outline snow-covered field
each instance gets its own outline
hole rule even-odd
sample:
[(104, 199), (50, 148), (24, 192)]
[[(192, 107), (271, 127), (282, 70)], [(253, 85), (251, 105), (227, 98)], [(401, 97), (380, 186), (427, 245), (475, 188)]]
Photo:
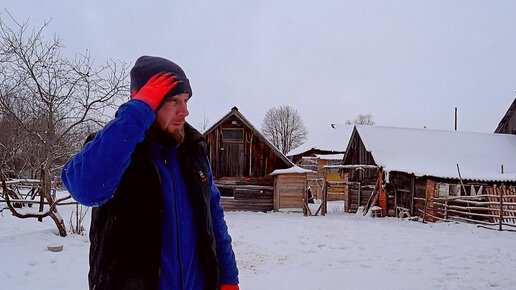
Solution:
[[(232, 236), (240, 272), (241, 290), (260, 289), (516, 289), (516, 232), (499, 232), (478, 228), (472, 225), (448, 223), (426, 224), (391, 218), (366, 218), (340, 212), (336, 206), (327, 216), (307, 217), (291, 212), (274, 213), (228, 212), (226, 218)], [(0, 217), (0, 289), (87, 289), (88, 253), (89, 242), (87, 236), (70, 235), (64, 239), (56, 236), (57, 231), (51, 219), (47, 217), (41, 224), (34, 219), (23, 220), (13, 217), (7, 209)], [(64, 206), (59, 208), (67, 224), (74, 206)], [(64, 244), (64, 251), (56, 253), (48, 251), (46, 247), (53, 244)]]

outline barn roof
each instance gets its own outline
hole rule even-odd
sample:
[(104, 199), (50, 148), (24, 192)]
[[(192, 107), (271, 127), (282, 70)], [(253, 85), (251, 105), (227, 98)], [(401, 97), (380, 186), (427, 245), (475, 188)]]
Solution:
[(334, 152), (344, 152), (345, 150), (353, 130), (353, 126), (349, 125), (339, 124), (333, 124), (325, 130), (316, 133), (310, 136), (308, 140), (303, 144), (287, 153), (287, 156), (292, 156), (302, 154), (311, 150), (318, 150)]
[(236, 117), (240, 120), (253, 131), (256, 136), (263, 142), (269, 146), (275, 154), (289, 166), (294, 166), (294, 164), (275, 146), (258, 130), (253, 126), (251, 122), (246, 119), (239, 111), (237, 107), (233, 107), (227, 114), (209, 128), (202, 135), (206, 136), (228, 119), (232, 116)]
[(499, 123), (496, 129), (495, 128), (495, 133), (500, 133), (505, 125), (509, 120), (516, 110), (516, 97), (513, 102), (510, 106), (508, 110), (504, 116)]
[[(352, 137), (359, 135), (367, 151), (371, 153), (376, 164), (386, 171), (398, 171), (412, 173), (418, 176), (430, 176), (446, 178), (458, 178), (457, 164), (459, 164), (461, 174), (463, 179), (484, 181), (516, 181), (516, 135), (479, 133), (452, 131), (374, 126), (356, 126)], [(502, 164), (504, 169), (504, 174), (500, 173)]]

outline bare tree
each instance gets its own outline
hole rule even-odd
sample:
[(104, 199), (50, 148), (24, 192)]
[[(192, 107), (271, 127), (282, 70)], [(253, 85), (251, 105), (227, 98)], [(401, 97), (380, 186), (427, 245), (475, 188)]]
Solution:
[(85, 228), (83, 224), (84, 219), (89, 209), (77, 203), (75, 211), (72, 211), (69, 222), (70, 222), (70, 231), (74, 234), (84, 235)]
[(202, 116), (202, 120), (199, 126), (200, 131), (203, 132), (207, 130), (209, 125), (209, 119), (208, 119), (206, 111), (204, 111)]
[(363, 114), (365, 115), (360, 114), (360, 115), (353, 120), (354, 121), (348, 120), (345, 123), (349, 125), (374, 125), (375, 123), (373, 120), (373, 115), (371, 114)]
[[(41, 178), (42, 182), (42, 194), (48, 200), (48, 204), (54, 203), (51, 193), (52, 183), (59, 172), (62, 165), (81, 146), (88, 129), (101, 125), (106, 118), (109, 108), (114, 109), (128, 89), (127, 78), (127, 64), (110, 61), (96, 68), (88, 53), (78, 55), (70, 60), (60, 56), (61, 40), (56, 37), (48, 40), (44, 35), (46, 23), (39, 28), (30, 30), (27, 23), (19, 23), (14, 20), (13, 28), (9, 27), (0, 18), (0, 122), (8, 124), (9, 131), (6, 136), (0, 135), (0, 156), (3, 168), (21, 177)], [(66, 235), (63, 221), (55, 208), (49, 215), (56, 221), (61, 235)]]
[(23, 142), (25, 134), (15, 123), (13, 119), (6, 116), (1, 115), (1, 109), (0, 112), (0, 127), (3, 130), (0, 130), (0, 168), (10, 177), (15, 177), (16, 173), (24, 170), (27, 163), (27, 160), (18, 158), (25, 144)]
[(272, 108), (267, 111), (262, 124), (262, 133), (284, 154), (285, 154), (299, 146), (305, 142), (308, 134), (307, 130), (299, 113), (289, 105), (285, 105), (277, 108)]

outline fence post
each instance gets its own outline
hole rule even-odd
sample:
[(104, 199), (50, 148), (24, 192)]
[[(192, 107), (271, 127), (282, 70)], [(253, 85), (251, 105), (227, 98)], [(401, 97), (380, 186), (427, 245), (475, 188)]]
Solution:
[(502, 231), (503, 215), (503, 193), (504, 185), (502, 185), (502, 188), (499, 188), (500, 202), (500, 211), (499, 216), (500, 214), (499, 223), (499, 231)]
[(445, 196), (445, 209), (444, 216), (444, 220), (447, 220), (448, 218), (448, 198), (449, 197)]
[(322, 206), (321, 215), (324, 216), (326, 215), (327, 211), (327, 196), (328, 184), (326, 180), (325, 179), (323, 183), (323, 187), (322, 198), (323, 198), (322, 202)]
[(426, 202), (425, 200), (423, 215), (423, 219), (422, 223), (426, 223), (425, 219), (426, 219), (427, 206), (428, 202), (428, 198), (426, 195)]

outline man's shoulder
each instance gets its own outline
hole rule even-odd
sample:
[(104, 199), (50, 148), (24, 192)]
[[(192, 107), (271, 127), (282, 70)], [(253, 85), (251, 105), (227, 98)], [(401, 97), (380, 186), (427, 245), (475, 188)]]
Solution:
[(94, 132), (88, 135), (83, 145), (83, 146), (86, 145), (86, 144), (94, 139), (98, 132), (99, 131), (95, 132)]
[(200, 146), (204, 148), (206, 147), (204, 140), (204, 136), (196, 129), (194, 127), (187, 123), (185, 123), (184, 128), (185, 138), (183, 142), (180, 146), (182, 150), (186, 151), (192, 148), (193, 147)]
[(185, 140), (189, 139), (191, 143), (192, 142), (195, 142), (204, 141), (204, 136), (196, 129), (188, 123), (185, 123), (184, 127), (185, 135)]

